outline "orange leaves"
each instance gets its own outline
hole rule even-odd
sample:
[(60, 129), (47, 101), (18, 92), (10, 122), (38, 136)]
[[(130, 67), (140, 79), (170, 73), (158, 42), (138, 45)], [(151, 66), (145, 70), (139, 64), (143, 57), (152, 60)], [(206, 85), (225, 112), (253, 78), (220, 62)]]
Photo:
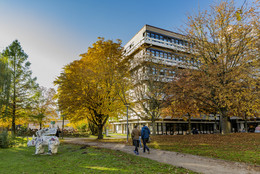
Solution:
[(259, 157), (259, 149), (260, 141), (259, 143), (260, 134), (254, 134), (237, 133), (233, 134), (222, 135), (218, 134), (210, 134), (188, 135), (178, 135), (176, 136), (168, 135), (152, 136), (153, 141), (149, 145), (158, 149), (167, 150), (178, 152), (189, 153), (196, 155), (215, 157), (228, 160), (237, 161), (242, 161), (247, 163), (251, 163), (259, 165), (260, 164)]
[[(189, 103), (193, 102), (193, 107), (198, 107), (200, 112), (208, 113), (214, 113), (227, 116), (241, 116), (245, 114), (252, 116), (259, 116), (260, 110), (259, 97), (260, 99), (260, 93), (257, 87), (259, 84), (259, 40), (260, 36), (259, 23), (259, 12), (256, 11), (258, 3), (249, 7), (245, 4), (237, 10), (233, 1), (226, 1), (212, 7), (212, 10), (208, 12), (199, 12), (197, 15), (189, 16), (187, 27), (187, 38), (193, 43), (193, 47), (188, 49), (187, 52), (191, 53), (195, 60), (198, 63), (193, 70), (182, 70), (177, 81), (171, 84), (171, 92), (179, 102), (171, 103), (175, 106), (174, 110), (178, 110), (189, 109)], [(175, 107), (183, 103), (182, 109)], [(178, 93), (183, 94), (178, 96)]]

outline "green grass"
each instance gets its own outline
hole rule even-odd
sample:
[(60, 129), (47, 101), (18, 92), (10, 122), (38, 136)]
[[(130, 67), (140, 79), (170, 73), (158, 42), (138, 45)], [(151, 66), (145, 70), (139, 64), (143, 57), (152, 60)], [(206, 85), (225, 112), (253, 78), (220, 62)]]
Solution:
[(35, 147), (17, 147), (5, 149), (0, 149), (0, 173), (2, 174), (23, 173), (27, 174), (36, 173), (47, 174), (62, 173), (70, 173), (74, 174), (81, 173), (150, 173), (195, 173), (185, 169), (176, 167), (169, 165), (152, 161), (152, 160), (129, 154), (123, 153), (123, 152), (97, 148), (88, 147), (84, 149), (80, 149), (81, 146), (75, 145), (61, 144), (59, 148), (58, 154), (50, 156), (46, 155), (34, 155)]
[(150, 147), (159, 149), (179, 152), (210, 157), (239, 162), (243, 162), (251, 164), (260, 165), (260, 134), (244, 134), (234, 134), (220, 135), (216, 134), (206, 135), (200, 135), (168, 136), (164, 136), (160, 137), (160, 136), (153, 137), (152, 143), (150, 143)]
[[(153, 148), (171, 151), (193, 154), (194, 155), (198, 155), (227, 160), (238, 162), (244, 162), (249, 164), (260, 165), (260, 134), (254, 133), (236, 133), (232, 134), (228, 134), (224, 135), (216, 134), (210, 134), (188, 135), (164, 135), (152, 136), (152, 142), (147, 145)], [(100, 141), (106, 142), (125, 143), (127, 139), (115, 139), (117, 140), (109, 139), (105, 139)], [(128, 144), (131, 145), (131, 138)]]

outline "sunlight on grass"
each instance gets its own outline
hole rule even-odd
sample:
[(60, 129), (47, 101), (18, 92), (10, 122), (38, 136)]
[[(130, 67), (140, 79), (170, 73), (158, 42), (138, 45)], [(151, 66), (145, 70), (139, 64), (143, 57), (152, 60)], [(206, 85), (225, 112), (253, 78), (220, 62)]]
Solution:
[(120, 171), (127, 172), (122, 170), (115, 168), (110, 168), (98, 166), (94, 166), (90, 167), (92, 166), (86, 166), (88, 167), (81, 166), (88, 169), (92, 169), (104, 171)]

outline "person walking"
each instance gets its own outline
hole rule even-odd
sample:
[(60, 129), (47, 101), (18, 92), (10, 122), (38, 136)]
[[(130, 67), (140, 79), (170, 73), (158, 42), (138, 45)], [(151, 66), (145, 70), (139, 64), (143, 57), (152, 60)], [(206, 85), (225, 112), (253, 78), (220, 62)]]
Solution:
[(56, 135), (58, 138), (61, 132), (59, 127), (57, 127), (57, 130), (55, 135)]
[(139, 137), (141, 134), (140, 130), (138, 129), (138, 125), (135, 125), (133, 130), (132, 131), (131, 135), (132, 137), (133, 143), (135, 147), (134, 153), (137, 155), (139, 155), (138, 149), (140, 141), (139, 143)]
[(150, 131), (148, 127), (144, 124), (141, 131), (141, 135), (143, 143), (143, 150), (144, 154), (147, 148), (148, 153), (149, 155), (150, 153), (150, 151), (147, 145), (146, 145), (149, 139), (150, 133)]

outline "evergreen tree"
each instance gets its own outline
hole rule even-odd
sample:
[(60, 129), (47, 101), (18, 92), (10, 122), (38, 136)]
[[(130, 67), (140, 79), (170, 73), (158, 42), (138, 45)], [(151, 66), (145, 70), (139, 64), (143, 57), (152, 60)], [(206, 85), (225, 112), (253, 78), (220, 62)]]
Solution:
[(21, 46), (17, 39), (12, 44), (7, 47), (3, 52), (3, 56), (7, 58), (9, 62), (9, 66), (11, 73), (10, 96), (9, 105), (11, 112), (10, 114), (12, 118), (12, 131), (14, 135), (15, 133), (16, 124), (15, 122), (18, 117), (25, 116), (25, 110), (29, 108), (32, 101), (33, 100), (31, 100), (34, 94), (34, 90), (38, 86), (36, 82), (36, 78), (32, 78), (32, 72), (30, 69), (30, 63), (31, 62), (27, 61), (28, 56), (24, 51)]
[(6, 116), (7, 112), (7, 107), (9, 98), (10, 90), (11, 75), (10, 70), (8, 65), (8, 61), (7, 58), (6, 58), (0, 54), (0, 118), (4, 118)]

